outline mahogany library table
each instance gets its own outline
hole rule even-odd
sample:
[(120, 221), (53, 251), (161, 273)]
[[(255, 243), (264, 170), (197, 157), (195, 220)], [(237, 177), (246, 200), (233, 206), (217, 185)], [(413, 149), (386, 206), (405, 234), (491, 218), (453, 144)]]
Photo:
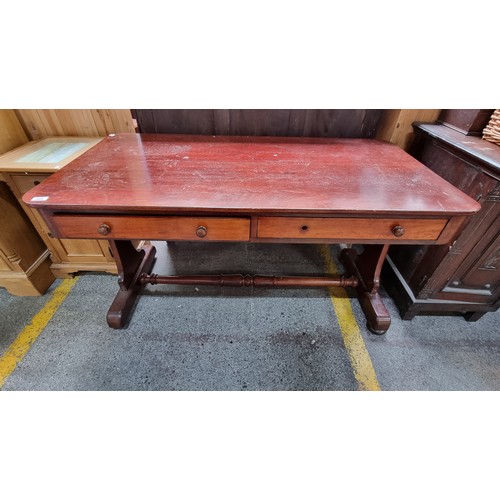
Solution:
[[(395, 145), (371, 139), (343, 139), (112, 134), (24, 195), (23, 201), (39, 211), (55, 238), (107, 239), (119, 270), (119, 290), (107, 316), (109, 326), (122, 329), (127, 323), (138, 295), (145, 284), (189, 284), (194, 285), (310, 287), (317, 286), (355, 286), (370, 331), (381, 335), (390, 327), (390, 317), (378, 293), (381, 268), (390, 244), (446, 245), (451, 242), (466, 218), (479, 210), (480, 205)], [(184, 276), (159, 276), (151, 273), (156, 249), (150, 244), (136, 250), (132, 240), (203, 241), (210, 252), (210, 242), (362, 244), (365, 251), (359, 254), (347, 245), (339, 255), (347, 272), (346, 276), (254, 276), (237, 274)]]

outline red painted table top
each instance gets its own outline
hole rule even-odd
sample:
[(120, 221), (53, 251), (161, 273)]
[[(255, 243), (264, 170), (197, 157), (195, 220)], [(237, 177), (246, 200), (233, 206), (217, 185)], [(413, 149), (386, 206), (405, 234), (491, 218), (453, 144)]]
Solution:
[(115, 212), (190, 212), (365, 214), (457, 215), (475, 213), (480, 205), (427, 168), (395, 145), (371, 139), (338, 139), (202, 136), (116, 134), (105, 139), (26, 194), (23, 199), (30, 206), (54, 211)]

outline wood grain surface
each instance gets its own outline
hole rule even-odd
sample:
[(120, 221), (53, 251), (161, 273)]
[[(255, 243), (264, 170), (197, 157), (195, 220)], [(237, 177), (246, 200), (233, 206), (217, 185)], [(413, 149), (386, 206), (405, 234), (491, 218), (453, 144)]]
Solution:
[[(259, 217), (257, 234), (259, 238), (321, 239), (347, 239), (359, 241), (374, 239), (381, 240), (436, 240), (447, 223), (447, 219), (370, 219), (345, 217), (341, 218), (326, 218), (274, 217)], [(400, 236), (394, 235), (393, 230), (397, 227), (403, 228), (403, 232)]]
[(15, 113), (30, 140), (36, 140), (51, 136), (68, 136), (91, 137), (105, 136), (111, 133), (126, 132), (135, 132), (131, 111), (127, 109), (16, 109)]
[(377, 128), (375, 138), (393, 143), (405, 150), (408, 151), (412, 143), (414, 136), (412, 125), (415, 121), (424, 122), (435, 122), (438, 117), (441, 110), (437, 109), (389, 109), (384, 111), (382, 118)]
[(25, 143), (29, 140), (19, 122), (13, 110), (4, 109), (0, 109), (0, 154), (7, 152)]
[(199, 212), (278, 214), (369, 214), (455, 215), (475, 213), (480, 207), (477, 203), (396, 146), (372, 139), (340, 139), (187, 136), (117, 134), (104, 140), (23, 196), (24, 202), (33, 207), (52, 211), (125, 212), (162, 213)]
[[(128, 239), (171, 240), (235, 241), (248, 241), (250, 236), (250, 219), (241, 218), (191, 217), (181, 217), (98, 215), (79, 215), (75, 216), (69, 215), (54, 215), (53, 220), (56, 230), (56, 235), (68, 238)], [(105, 224), (105, 234), (101, 234), (98, 229)], [(198, 228), (205, 228), (201, 233), (197, 233)]]
[(155, 109), (134, 110), (140, 133), (184, 134), (275, 136), (374, 138), (383, 111), (375, 109), (313, 109), (309, 110), (297, 109)]

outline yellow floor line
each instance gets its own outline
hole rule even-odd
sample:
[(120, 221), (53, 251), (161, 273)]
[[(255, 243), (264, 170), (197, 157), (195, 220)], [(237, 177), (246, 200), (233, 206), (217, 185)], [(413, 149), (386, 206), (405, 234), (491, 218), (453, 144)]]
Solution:
[[(329, 292), (330, 296), (339, 324), (344, 344), (349, 356), (355, 378), (358, 383), (359, 389), (364, 390), (381, 390), (370, 356), (367, 350), (351, 306), (349, 298), (345, 289), (338, 287), (330, 287)], [(332, 257), (328, 246), (320, 245), (320, 251), (326, 265), (328, 274), (338, 275), (338, 269)]]
[(32, 319), (30, 323), (26, 325), (17, 337), (7, 349), (0, 358), (0, 389), (19, 363), (24, 357), (36, 339), (44, 329), (65, 299), (71, 290), (75, 285), (79, 278), (77, 277), (73, 279), (65, 279), (54, 291), (52, 296), (45, 305)]

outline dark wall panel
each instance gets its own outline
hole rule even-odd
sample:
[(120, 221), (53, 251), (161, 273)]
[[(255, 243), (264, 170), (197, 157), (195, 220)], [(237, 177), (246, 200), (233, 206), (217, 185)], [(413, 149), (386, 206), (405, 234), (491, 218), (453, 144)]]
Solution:
[(359, 138), (369, 138), (374, 137), (380, 119), (382, 115), (382, 110), (258, 110), (133, 110), (141, 133), (199, 134), (218, 135), (248, 135), (281, 136), (334, 137)]

